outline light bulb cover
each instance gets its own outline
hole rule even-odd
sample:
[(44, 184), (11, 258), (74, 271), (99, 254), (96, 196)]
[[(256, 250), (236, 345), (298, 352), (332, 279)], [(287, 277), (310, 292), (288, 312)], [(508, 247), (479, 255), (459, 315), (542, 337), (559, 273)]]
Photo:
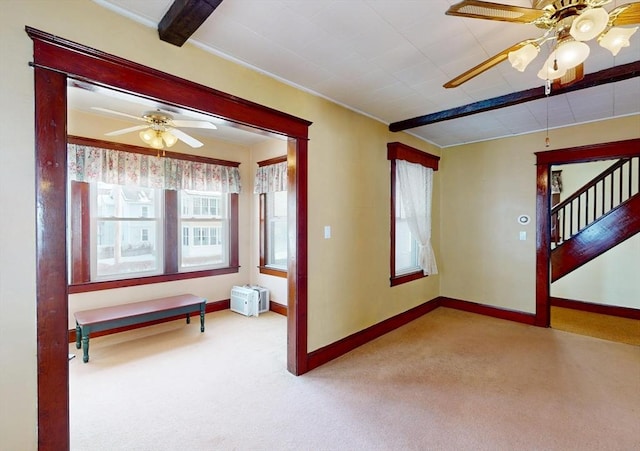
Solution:
[(638, 27), (628, 28), (613, 27), (598, 38), (599, 45), (605, 48), (611, 52), (613, 56), (616, 56), (621, 49), (621, 48), (630, 46), (630, 38), (638, 29)]
[(152, 138), (148, 144), (153, 148), (156, 149), (163, 149), (164, 145), (162, 137), (161, 132), (157, 132), (155, 136)]
[(153, 138), (154, 138), (155, 134), (153, 130), (149, 128), (148, 128), (144, 130), (142, 130), (139, 134), (140, 138), (146, 143), (149, 144)]
[(557, 66), (559, 70), (567, 70), (584, 62), (590, 54), (590, 47), (583, 42), (576, 41), (572, 39), (568, 39), (559, 43), (549, 57), (552, 62), (557, 61)]
[(554, 51), (546, 61), (542, 68), (540, 70), (537, 75), (540, 79), (545, 80), (553, 80), (563, 77), (567, 71), (567, 68), (562, 68), (558, 65), (558, 69), (554, 69)]
[(171, 147), (179, 140), (176, 136), (171, 133), (171, 129), (169, 129), (163, 132), (162, 133), (162, 138), (164, 141), (167, 147)]
[(591, 8), (586, 10), (573, 20), (570, 30), (570, 35), (578, 41), (587, 41), (592, 39), (599, 35), (604, 31), (608, 24), (609, 18), (608, 12), (603, 7), (598, 7), (596, 8)]
[(530, 43), (524, 46), (517, 50), (508, 53), (508, 58), (513, 68), (517, 69), (518, 71), (523, 72), (532, 60), (539, 54), (540, 48), (536, 45)]

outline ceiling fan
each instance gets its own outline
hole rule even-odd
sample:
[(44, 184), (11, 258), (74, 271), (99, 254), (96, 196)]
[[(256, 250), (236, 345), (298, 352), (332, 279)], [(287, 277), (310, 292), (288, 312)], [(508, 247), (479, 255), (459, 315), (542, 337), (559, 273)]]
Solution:
[(465, 0), (451, 6), (446, 12), (447, 15), (525, 24), (532, 24), (545, 31), (540, 37), (527, 39), (511, 46), (458, 76), (443, 85), (446, 89), (456, 87), (477, 76), (508, 58), (514, 68), (522, 72), (537, 55), (543, 44), (554, 41), (553, 50), (538, 74), (539, 78), (565, 86), (583, 78), (583, 63), (589, 55), (590, 47), (584, 42), (596, 38), (601, 46), (608, 49), (615, 56), (622, 47), (629, 46), (629, 39), (638, 28), (621, 28), (620, 26), (640, 24), (640, 1), (624, 4), (613, 9), (609, 12), (603, 7), (613, 0), (532, 0), (532, 8), (475, 0)]
[(117, 115), (146, 123), (106, 133), (105, 136), (116, 136), (140, 130), (139, 134), (140, 138), (151, 147), (157, 149), (161, 149), (173, 146), (179, 139), (194, 148), (203, 147), (203, 143), (178, 128), (179, 127), (213, 129), (218, 129), (213, 123), (207, 121), (185, 120), (175, 120), (172, 115), (158, 109), (144, 112), (141, 117), (121, 112), (99, 107), (92, 107), (92, 109), (115, 115)]

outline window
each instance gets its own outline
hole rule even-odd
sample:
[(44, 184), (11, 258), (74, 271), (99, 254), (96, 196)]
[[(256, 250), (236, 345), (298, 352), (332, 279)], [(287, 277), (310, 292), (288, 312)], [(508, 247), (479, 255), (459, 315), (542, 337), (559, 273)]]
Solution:
[[(69, 213), (70, 275), (69, 292), (73, 293), (125, 286), (238, 272), (238, 205), (239, 175), (236, 163), (170, 153), (164, 158), (157, 157), (153, 151), (136, 147), (84, 138), (69, 137)], [(113, 168), (118, 168), (131, 162), (140, 166), (116, 173), (108, 173)], [(202, 189), (181, 189), (176, 183), (202, 185)], [(104, 178), (124, 181), (124, 184), (106, 183)], [(167, 180), (161, 178), (165, 168), (169, 168)], [(139, 185), (125, 178), (133, 176)]]
[(253, 193), (259, 193), (260, 205), (260, 273), (286, 277), (288, 261), (287, 256), (287, 206), (288, 198), (286, 189), (287, 181), (287, 166), (286, 155), (257, 163), (259, 164)]
[(264, 229), (265, 241), (264, 257), (265, 256), (264, 266), (280, 269), (286, 271), (287, 267), (287, 191), (277, 191), (279, 192), (267, 193), (260, 195), (264, 196), (263, 201), (266, 205), (265, 230)]
[[(91, 280), (106, 280), (126, 277), (159, 274), (162, 270), (162, 255), (161, 224), (160, 191), (147, 188), (134, 188), (97, 182), (90, 185), (90, 196), (91, 226)], [(141, 214), (144, 209), (148, 212), (146, 218)]]
[(390, 274), (391, 286), (396, 285), (437, 273), (437, 269), (431, 246), (431, 188), (433, 171), (437, 171), (439, 158), (400, 143), (388, 143), (388, 158), (391, 162), (391, 243)]
[[(406, 212), (402, 201), (396, 201), (395, 210), (395, 276), (417, 272), (421, 270), (418, 260), (418, 242), (412, 235), (407, 221)], [(399, 193), (398, 181), (396, 176), (395, 192)]]
[[(225, 238), (228, 234), (228, 219), (226, 214), (229, 195), (217, 192), (201, 192), (184, 190), (179, 193), (182, 214), (179, 220), (179, 226), (182, 231), (183, 236), (180, 254), (180, 270), (182, 271), (198, 267), (214, 267), (226, 265), (228, 251)], [(191, 235), (193, 240), (188, 240)]]

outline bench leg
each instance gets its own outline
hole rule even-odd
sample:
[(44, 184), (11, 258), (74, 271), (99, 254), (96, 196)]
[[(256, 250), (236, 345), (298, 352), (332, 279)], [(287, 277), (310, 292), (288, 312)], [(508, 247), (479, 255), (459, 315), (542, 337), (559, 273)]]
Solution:
[(82, 338), (83, 358), (83, 362), (86, 363), (89, 361), (89, 336), (87, 335), (83, 335)]
[(200, 307), (200, 316), (201, 332), (204, 332), (205, 328), (205, 308), (203, 303)]
[(190, 324), (190, 315), (188, 312), (186, 315), (186, 323), (189, 324)]
[(76, 348), (79, 349), (81, 348), (81, 327), (78, 325), (76, 325)]

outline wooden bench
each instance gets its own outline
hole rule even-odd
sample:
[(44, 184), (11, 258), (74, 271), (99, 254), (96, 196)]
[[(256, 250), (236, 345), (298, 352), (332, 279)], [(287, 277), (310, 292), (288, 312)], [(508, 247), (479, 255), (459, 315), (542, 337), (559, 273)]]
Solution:
[(139, 302), (75, 312), (76, 328), (76, 349), (83, 348), (83, 362), (89, 362), (89, 337), (91, 333), (138, 324), (179, 315), (186, 314), (186, 323), (190, 324), (190, 313), (200, 312), (200, 330), (204, 333), (206, 299), (189, 294), (174, 296)]

